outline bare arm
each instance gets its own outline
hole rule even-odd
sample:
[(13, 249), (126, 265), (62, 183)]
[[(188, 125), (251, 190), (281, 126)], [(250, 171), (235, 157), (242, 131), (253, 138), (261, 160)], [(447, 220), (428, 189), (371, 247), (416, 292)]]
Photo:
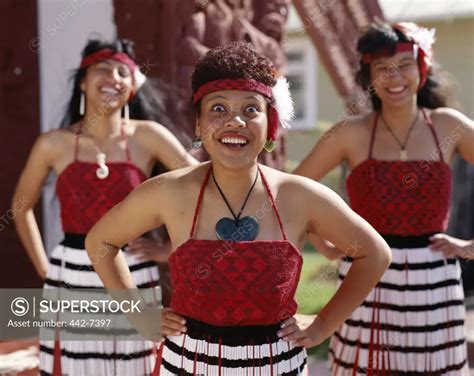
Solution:
[(363, 301), (379, 280), (391, 262), (391, 250), (380, 235), (364, 220), (350, 209), (340, 197), (329, 189), (313, 182), (306, 181), (308, 194), (300, 195), (306, 203), (305, 207), (310, 211), (306, 214), (310, 220), (309, 231), (329, 240), (336, 247), (354, 259), (352, 265), (343, 282), (333, 297), (322, 310), (313, 323), (306, 330), (295, 334), (289, 340), (297, 340), (301, 346), (311, 347), (320, 343), (334, 332), (343, 322)]
[(160, 198), (162, 191), (167, 189), (159, 184), (164, 175), (161, 175), (144, 183), (131, 192), (125, 200), (115, 206), (98, 221), (89, 232), (85, 241), (85, 246), (95, 270), (99, 275), (106, 288), (117, 289), (136, 289), (135, 284), (128, 266), (120, 248), (130, 241), (136, 239), (146, 232), (163, 224), (158, 211), (166, 206)]
[(430, 239), (431, 243), (430, 247), (433, 251), (438, 252), (442, 252), (444, 256), (450, 258), (457, 257), (469, 260), (474, 260), (474, 239), (468, 240), (461, 239), (450, 236), (446, 234), (439, 233), (434, 235)]
[(292, 174), (304, 176), (317, 181), (324, 177), (326, 174), (339, 165), (346, 159), (346, 153), (345, 142), (346, 134), (345, 129), (348, 125), (346, 120), (335, 124), (327, 131), (321, 137), (308, 155), (293, 172)]
[(48, 267), (48, 259), (43, 244), (41, 234), (33, 210), (41, 195), (41, 190), (46, 179), (51, 170), (57, 149), (54, 144), (54, 136), (50, 134), (46, 134), (39, 137), (33, 147), (26, 164), (21, 174), (14, 193), (12, 201), (12, 207), (16, 214), (14, 220), (18, 235), (30, 258), (39, 276), (45, 280)]
[[(140, 300), (140, 296), (123, 254), (120, 248), (129, 241), (136, 239), (144, 233), (163, 224), (160, 210), (166, 210), (166, 190), (167, 184), (163, 184), (164, 175), (147, 181), (131, 192), (127, 198), (109, 211), (95, 224), (86, 237), (85, 245), (92, 264), (105, 286), (114, 297), (120, 299), (135, 299)], [(145, 338), (156, 341), (160, 340), (162, 335), (178, 335), (186, 331), (184, 318), (167, 309), (159, 310), (142, 306), (139, 313), (127, 315), (131, 323)]]
[(169, 130), (162, 125), (155, 122), (148, 121), (145, 125), (141, 137), (141, 141), (153, 157), (164, 165), (170, 170), (173, 170), (198, 164), (199, 163), (191, 154), (187, 152), (183, 145), (179, 141)]
[[(455, 129), (451, 132), (453, 138), (458, 139), (457, 144), (457, 150), (463, 159), (470, 163), (474, 163), (474, 121), (461, 113), (455, 110), (450, 109), (451, 116), (455, 119), (456, 125)], [(474, 115), (474, 113), (470, 115)]]
[[(339, 165), (346, 159), (346, 150), (344, 145), (347, 131), (343, 128), (348, 126), (347, 120), (344, 121), (337, 123), (324, 133), (313, 148), (309, 155), (305, 158), (295, 170), (293, 174), (304, 176), (317, 181), (324, 177), (326, 174)], [(344, 253), (328, 241), (321, 238), (315, 234), (309, 234), (309, 240), (320, 253), (331, 260), (341, 257)]]
[(344, 256), (344, 252), (334, 246), (333, 244), (326, 240), (322, 239), (318, 236), (314, 234), (310, 233), (308, 236), (310, 241), (319, 253), (320, 253), (330, 260), (335, 260), (339, 258)]

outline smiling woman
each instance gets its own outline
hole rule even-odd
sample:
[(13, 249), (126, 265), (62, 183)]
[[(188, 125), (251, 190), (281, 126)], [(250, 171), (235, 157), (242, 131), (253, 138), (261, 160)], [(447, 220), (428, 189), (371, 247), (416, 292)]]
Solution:
[[(81, 64), (74, 76), (73, 90), (62, 128), (41, 135), (34, 145), (15, 191), (12, 203), (17, 203), (21, 197), (28, 205), (16, 215), (15, 222), (18, 233), (38, 273), (44, 280), (44, 288), (54, 292), (59, 288), (103, 288), (102, 283), (84, 249), (85, 234), (107, 211), (126, 197), (131, 190), (149, 177), (153, 165), (158, 161), (170, 170), (198, 163), (186, 151), (168, 129), (150, 119), (166, 119), (157, 105), (154, 111), (150, 110), (150, 103), (157, 104), (146, 83), (135, 62), (131, 42), (124, 40), (109, 42), (91, 39), (84, 49)], [(117, 341), (105, 331), (98, 331), (109, 341), (61, 341), (61, 332), (41, 332), (40, 353), (40, 370), (42, 375), (84, 375), (115, 374), (138, 375), (151, 373), (153, 343), (146, 341)], [(64, 240), (54, 248), (48, 261), (33, 210), (40, 196), (43, 185), (50, 172), (55, 172), (57, 176), (56, 192), (60, 203), (62, 227), (65, 234)], [(167, 252), (152, 241), (141, 237), (143, 233), (132, 239), (134, 251), (126, 254), (125, 259), (132, 272), (132, 278), (139, 287), (153, 289), (160, 284), (156, 265), (150, 260), (144, 261), (135, 256), (139, 251), (135, 242), (155, 250), (166, 258)]]
[[(174, 250), (169, 259), (173, 288), (172, 307), (162, 311), (161, 320), (162, 334), (166, 336), (161, 348), (155, 372), (161, 375), (231, 375), (252, 373), (264, 375), (307, 375), (306, 347), (316, 346), (329, 336), (364, 298), (386, 268), (391, 258), (387, 245), (367, 223), (350, 210), (335, 193), (307, 179), (287, 174), (258, 164), (257, 157), (265, 146), (270, 151), (280, 124), (284, 124), (291, 114), (291, 100), (285, 80), (277, 74), (271, 62), (246, 43), (233, 43), (211, 50), (198, 61), (193, 76), (194, 103), (197, 113), (195, 146), (203, 145), (210, 156), (210, 162), (162, 175), (143, 184), (132, 192), (128, 198), (105, 215), (91, 230), (86, 239), (86, 247), (91, 258), (95, 258), (104, 246), (108, 251), (94, 267), (109, 288), (135, 288), (120, 248), (138, 234), (162, 224), (166, 224)], [(318, 317), (300, 325), (292, 316), (296, 313), (295, 293), (301, 271), (302, 259), (300, 251), (309, 233), (319, 233), (336, 243), (342, 249), (349, 249), (354, 242), (360, 246), (353, 256), (355, 260), (344, 286), (323, 309)], [(133, 320), (144, 337), (156, 338), (156, 333), (147, 332), (145, 318), (138, 314)]]
[[(349, 118), (333, 126), (316, 144), (310, 154), (294, 172), (318, 180), (339, 164), (347, 162), (351, 170), (346, 182), (351, 207), (374, 227), (392, 247), (393, 263), (363, 303), (337, 331), (331, 340), (330, 361), (333, 375), (380, 374), (421, 375), (435, 374), (468, 375), (464, 334), (464, 307), (459, 264), (452, 249), (457, 248), (458, 255), (469, 247), (456, 239), (447, 239), (442, 235), (432, 236), (446, 230), (449, 217), (451, 193), (451, 172), (449, 164), (457, 152), (469, 162), (474, 163), (474, 127), (472, 120), (447, 105), (447, 88), (442, 80), (433, 57), (434, 30), (429, 30), (412, 23), (389, 24), (376, 22), (370, 25), (359, 39), (357, 47), (360, 53), (359, 82), (370, 97), (374, 112)], [(320, 238), (313, 238), (317, 248), (332, 257), (342, 256), (342, 251)], [(339, 265), (339, 283), (342, 288), (353, 262), (351, 258), (344, 258)], [(446, 255), (432, 250), (446, 250)]]

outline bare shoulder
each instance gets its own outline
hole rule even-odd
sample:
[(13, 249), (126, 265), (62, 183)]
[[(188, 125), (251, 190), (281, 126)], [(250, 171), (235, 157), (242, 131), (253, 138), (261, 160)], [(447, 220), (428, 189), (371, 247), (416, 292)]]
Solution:
[(209, 169), (209, 162), (205, 162), (197, 165), (187, 167), (167, 172), (149, 179), (144, 183), (150, 192), (158, 193), (166, 199), (171, 201), (175, 199), (180, 201), (185, 202), (185, 198), (188, 193), (194, 191), (192, 187), (200, 187), (205, 178), (206, 174)]
[(291, 174), (273, 169), (267, 166), (261, 166), (261, 169), (267, 180), (271, 190), (276, 192), (281, 199), (292, 203), (292, 205), (298, 205), (303, 211), (309, 201), (316, 202), (323, 202), (329, 200), (338, 200), (339, 196), (329, 188), (312, 179), (302, 176)]
[(35, 148), (44, 156), (42, 157), (55, 158), (53, 159), (59, 158), (65, 153), (71, 150), (74, 144), (74, 139), (76, 132), (77, 128), (74, 126), (70, 126), (70, 127), (52, 130), (44, 133), (39, 136), (35, 144)]
[(461, 112), (455, 109), (447, 107), (442, 107), (432, 110), (427, 110), (431, 117), (433, 124), (434, 128), (447, 128), (451, 131), (455, 130), (457, 126), (458, 127), (472, 125), (472, 121), (465, 115)]
[(348, 117), (341, 120), (335, 124), (322, 136), (324, 141), (331, 142), (336, 142), (344, 146), (350, 147), (352, 145), (357, 145), (356, 140), (362, 141), (370, 139), (371, 124), (373, 123), (374, 113), (366, 114)]
[(127, 133), (132, 136), (139, 138), (146, 138), (152, 136), (161, 135), (169, 131), (167, 128), (161, 124), (157, 122), (149, 120), (130, 120), (130, 121), (126, 128)]

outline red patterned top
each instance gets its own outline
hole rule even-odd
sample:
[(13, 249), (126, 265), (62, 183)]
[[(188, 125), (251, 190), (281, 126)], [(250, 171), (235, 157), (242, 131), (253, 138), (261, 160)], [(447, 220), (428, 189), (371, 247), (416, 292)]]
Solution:
[(431, 131), (440, 157), (438, 161), (423, 160), (409, 161), (392, 161), (376, 160), (372, 158), (372, 151), (379, 114), (375, 116), (368, 159), (355, 167), (346, 182), (348, 195), (352, 209), (364, 218), (380, 233), (386, 235), (415, 236), (445, 231), (448, 225), (451, 191), (451, 169), (444, 161), (435, 130), (428, 115), (422, 110), (427, 125)]
[(260, 173), (279, 224), (283, 239), (274, 241), (244, 241), (236, 242), (216, 240), (199, 240), (193, 239), (198, 215), (211, 170), (209, 170), (202, 185), (195, 211), (193, 223), (189, 239), (175, 250), (170, 256), (169, 261), (173, 290), (171, 307), (177, 313), (215, 326), (260, 325), (274, 324), (295, 314), (297, 309), (297, 304), (294, 298), (302, 267), (302, 255), (287, 238), (275, 203), (269, 187), (261, 170)]
[[(110, 172), (106, 179), (100, 179), (96, 176), (97, 164), (92, 162), (84, 162), (77, 159), (79, 144), (79, 136), (76, 136), (75, 149), (75, 158), (58, 177), (56, 184), (56, 192), (60, 203), (61, 211), (62, 229), (66, 233), (86, 234), (92, 227), (105, 213), (122, 200), (137, 186), (146, 179), (145, 175), (137, 166), (132, 163), (128, 146), (126, 146), (127, 161), (118, 162), (106, 162)], [(126, 140), (125, 134), (122, 130), (122, 137)]]

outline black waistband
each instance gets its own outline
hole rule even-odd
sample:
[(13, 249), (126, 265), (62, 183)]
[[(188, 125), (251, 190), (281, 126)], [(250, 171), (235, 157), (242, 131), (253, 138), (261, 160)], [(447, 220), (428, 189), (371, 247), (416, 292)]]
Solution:
[(391, 248), (424, 248), (430, 245), (431, 242), (429, 238), (436, 233), (429, 233), (431, 234), (426, 234), (414, 236), (404, 236), (388, 234), (381, 234), (381, 235)]
[(204, 339), (218, 342), (220, 338), (225, 344), (240, 343), (248, 343), (261, 344), (268, 343), (269, 340), (274, 341), (277, 337), (277, 333), (281, 328), (280, 323), (267, 325), (243, 326), (218, 326), (209, 324), (187, 317), (186, 319), (187, 334), (193, 338), (198, 339)]
[(85, 249), (85, 241), (86, 235), (84, 234), (68, 233), (64, 233), (64, 238), (60, 244), (67, 247), (71, 248), (80, 249)]

